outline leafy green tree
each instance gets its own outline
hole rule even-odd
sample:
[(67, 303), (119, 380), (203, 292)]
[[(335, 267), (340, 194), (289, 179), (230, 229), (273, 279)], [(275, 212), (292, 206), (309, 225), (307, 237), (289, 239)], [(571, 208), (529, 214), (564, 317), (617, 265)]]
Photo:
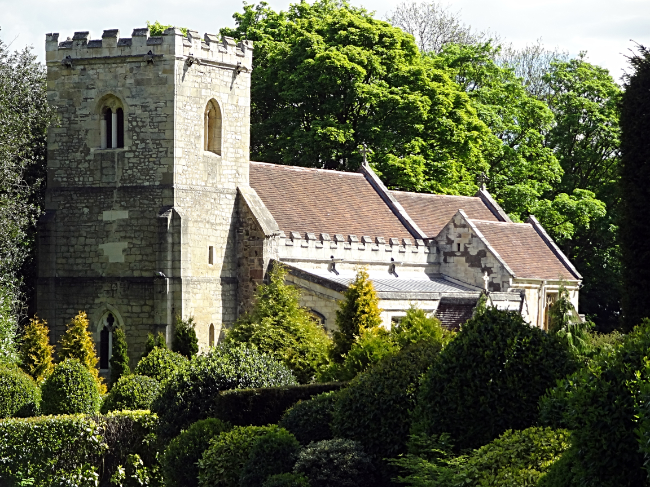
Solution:
[(179, 316), (177, 316), (172, 345), (172, 350), (188, 358), (195, 356), (198, 352), (198, 340), (195, 329), (194, 317), (184, 320)]
[(453, 337), (454, 333), (443, 328), (439, 320), (435, 316), (429, 315), (415, 305), (411, 304), (405, 315), (397, 325), (392, 327), (390, 332), (391, 340), (401, 349), (414, 344), (425, 342), (435, 345), (440, 345), (441, 347)]
[(418, 191), (457, 192), (467, 194), (476, 190), (474, 175), (486, 169), (481, 149), (495, 138), (478, 118), (467, 95), (440, 69), (421, 56), (411, 36), (383, 21), (374, 19), (368, 11), (337, 0), (318, 0), (311, 5), (306, 2), (290, 5), (288, 12), (274, 12), (265, 2), (245, 6), (243, 12), (233, 15), (238, 27), (221, 29), (222, 34), (254, 41), (254, 66), (251, 90), (251, 156), (270, 162), (334, 169), (355, 170), (363, 161), (359, 149), (364, 142), (374, 153), (370, 159), (390, 179), (392, 186), (400, 186), (400, 174), (419, 173)]
[(621, 106), (621, 179), (622, 213), (620, 235), (623, 269), (623, 313), (625, 326), (629, 329), (639, 323), (642, 318), (650, 316), (650, 302), (647, 298), (647, 291), (650, 287), (650, 224), (647, 216), (650, 182), (650, 140), (648, 136), (650, 132), (650, 51), (639, 45), (638, 52), (629, 59), (634, 71), (627, 78)]
[(16, 306), (16, 294), (12, 288), (4, 286), (0, 283), (0, 365), (7, 365), (17, 363), (18, 357), (16, 348), (17, 323), (15, 310)]
[(20, 350), (20, 367), (35, 380), (39, 384), (48, 376), (52, 373), (54, 365), (53, 362), (53, 353), (54, 347), (50, 344), (47, 324), (44, 320), (40, 320), (35, 316), (24, 329)]
[(379, 301), (373, 285), (365, 268), (358, 269), (355, 279), (343, 294), (343, 298), (339, 304), (339, 309), (336, 313), (336, 323), (337, 329), (333, 334), (333, 346), (331, 350), (331, 359), (338, 364), (343, 362), (346, 354), (350, 351), (353, 345), (364, 330), (370, 330), (381, 326), (382, 322), (380, 315)]
[(143, 358), (147, 356), (156, 347), (166, 349), (168, 348), (166, 341), (165, 336), (162, 332), (158, 332), (158, 333), (155, 337), (153, 333), (148, 333), (147, 338), (145, 345), (145, 352), (142, 357)]
[(225, 341), (229, 343), (246, 343), (254, 345), (259, 350), (271, 355), (292, 370), (300, 382), (306, 383), (312, 380), (320, 366), (327, 362), (327, 354), (330, 341), (324, 331), (313, 319), (307, 309), (300, 307), (299, 303), (300, 291), (293, 286), (285, 284), (286, 268), (276, 264), (269, 272), (269, 284), (261, 284), (256, 291), (256, 300), (253, 308), (239, 319), (227, 333)]
[(120, 377), (129, 375), (131, 372), (129, 364), (126, 335), (124, 330), (122, 327), (118, 327), (112, 331), (113, 337), (113, 341), (112, 354), (110, 360), (110, 384), (111, 388), (120, 378)]

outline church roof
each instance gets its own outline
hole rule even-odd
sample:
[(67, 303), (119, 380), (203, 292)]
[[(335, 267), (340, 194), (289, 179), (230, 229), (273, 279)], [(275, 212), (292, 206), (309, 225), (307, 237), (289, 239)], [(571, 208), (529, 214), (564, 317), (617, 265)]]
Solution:
[(298, 231), (304, 238), (305, 233), (326, 233), (332, 236), (336, 234), (348, 235), (390, 238), (414, 238), (408, 230), (361, 173), (345, 172), (250, 162), (250, 183), (275, 219), (280, 229), (286, 233)]

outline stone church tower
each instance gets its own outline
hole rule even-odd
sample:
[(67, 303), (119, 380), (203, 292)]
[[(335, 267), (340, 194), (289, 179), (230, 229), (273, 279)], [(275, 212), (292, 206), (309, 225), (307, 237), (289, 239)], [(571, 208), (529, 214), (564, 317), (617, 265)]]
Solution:
[(47, 34), (46, 47), (48, 100), (58, 111), (60, 123), (48, 133), (48, 173), (45, 214), (39, 224), (39, 276), (37, 294), (37, 313), (50, 324), (53, 343), (58, 340), (66, 324), (80, 309), (87, 312), (101, 357), (101, 369), (107, 369), (112, 327), (121, 324), (126, 326), (132, 358), (142, 354), (147, 333), (163, 331), (169, 341), (175, 316), (195, 318), (200, 343), (204, 346), (216, 342), (222, 325), (234, 322), (237, 313), (236, 236), (235, 230), (237, 186), (248, 186), (249, 171), (250, 81), (252, 62), (252, 43), (189, 32), (186, 37), (174, 27), (153, 38), (147, 29), (135, 29), (129, 38), (120, 37), (118, 30), (104, 30), (101, 40), (91, 40), (88, 32), (80, 32), (60, 43), (58, 34)]

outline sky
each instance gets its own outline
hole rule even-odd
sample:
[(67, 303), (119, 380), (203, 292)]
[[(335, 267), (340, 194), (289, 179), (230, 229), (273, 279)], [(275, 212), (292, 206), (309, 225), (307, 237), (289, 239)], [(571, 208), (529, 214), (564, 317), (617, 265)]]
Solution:
[[(650, 47), (650, 0), (441, 0), (453, 12), (458, 12), (461, 20), (478, 31), (490, 30), (517, 47), (522, 47), (539, 39), (550, 48), (559, 48), (574, 56), (583, 51), (587, 51), (588, 61), (607, 68), (617, 81), (627, 67), (626, 56), (635, 45), (631, 40)], [(62, 40), (77, 31), (90, 31), (92, 38), (100, 38), (104, 29), (119, 28), (122, 37), (130, 37), (133, 28), (146, 26), (146, 20), (189, 27), (200, 32), (217, 33), (221, 26), (235, 26), (231, 14), (242, 9), (242, 4), (235, 1), (211, 0), (159, 0), (146, 2), (137, 0), (111, 0), (100, 2), (93, 0), (0, 0), (0, 39), (13, 50), (32, 45), (40, 61), (44, 60), (45, 33), (58, 31)], [(376, 12), (376, 17), (384, 19), (402, 0), (349, 0), (353, 4)], [(296, 0), (266, 0), (276, 11), (285, 9)]]

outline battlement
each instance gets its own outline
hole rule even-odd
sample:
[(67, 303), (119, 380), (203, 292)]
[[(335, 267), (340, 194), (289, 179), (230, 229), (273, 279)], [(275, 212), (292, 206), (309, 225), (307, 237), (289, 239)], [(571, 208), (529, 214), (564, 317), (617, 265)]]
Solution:
[(88, 31), (75, 32), (73, 37), (59, 42), (59, 33), (46, 33), (46, 63), (61, 62), (71, 66), (75, 61), (102, 58), (111, 58), (146, 57), (148, 61), (155, 62), (156, 57), (165, 56), (185, 57), (190, 64), (201, 63), (233, 66), (246, 71), (252, 69), (252, 58), (253, 42), (247, 40), (236, 42), (233, 38), (206, 33), (201, 39), (197, 31), (189, 30), (185, 38), (180, 29), (172, 27), (164, 31), (161, 36), (151, 36), (148, 28), (135, 28), (130, 37), (121, 37), (118, 29), (104, 30), (101, 39), (92, 39)]

